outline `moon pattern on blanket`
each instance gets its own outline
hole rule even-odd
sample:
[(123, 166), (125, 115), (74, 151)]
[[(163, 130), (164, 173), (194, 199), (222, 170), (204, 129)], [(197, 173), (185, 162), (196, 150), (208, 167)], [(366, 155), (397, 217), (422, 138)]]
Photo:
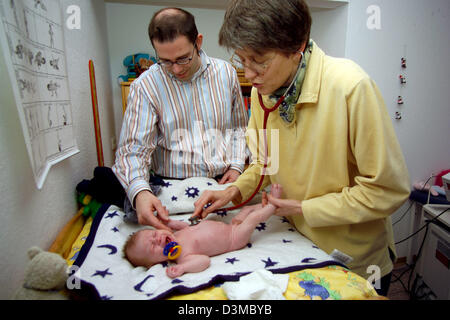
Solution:
[(101, 245), (96, 247), (99, 248), (106, 248), (110, 250), (109, 256), (110, 255), (112, 255), (116, 253), (117, 252), (117, 248), (115, 246), (106, 244), (107, 245)]

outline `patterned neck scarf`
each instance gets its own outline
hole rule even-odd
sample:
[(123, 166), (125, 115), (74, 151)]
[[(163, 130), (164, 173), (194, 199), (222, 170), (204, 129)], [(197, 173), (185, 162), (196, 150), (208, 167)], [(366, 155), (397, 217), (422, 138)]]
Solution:
[[(303, 54), (303, 57), (297, 70), (294, 80), (294, 82), (287, 92), (283, 101), (279, 108), (279, 114), (282, 119), (288, 124), (292, 123), (295, 119), (296, 114), (295, 110), (298, 99), (301, 93), (301, 89), (304, 79), (306, 72), (307, 66), (313, 47), (313, 41), (310, 39), (308, 44)], [(276, 103), (286, 91), (287, 87), (281, 87), (269, 96), (270, 100)]]

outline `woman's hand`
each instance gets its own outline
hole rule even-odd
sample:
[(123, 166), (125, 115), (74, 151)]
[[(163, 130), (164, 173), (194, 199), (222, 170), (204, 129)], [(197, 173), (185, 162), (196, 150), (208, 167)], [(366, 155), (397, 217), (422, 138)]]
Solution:
[(267, 194), (267, 202), (273, 204), (276, 208), (275, 215), (280, 216), (291, 216), (300, 215), (303, 213), (302, 210), (302, 205), (301, 201), (292, 199), (284, 199), (276, 198), (269, 194)]
[[(240, 192), (238, 188), (234, 186), (231, 186), (224, 190), (216, 191), (207, 190), (203, 192), (199, 198), (194, 204), (195, 209), (191, 218), (199, 217), (202, 219), (206, 217), (210, 213), (223, 207), (233, 200), (240, 196)], [(210, 205), (206, 208), (204, 207)]]

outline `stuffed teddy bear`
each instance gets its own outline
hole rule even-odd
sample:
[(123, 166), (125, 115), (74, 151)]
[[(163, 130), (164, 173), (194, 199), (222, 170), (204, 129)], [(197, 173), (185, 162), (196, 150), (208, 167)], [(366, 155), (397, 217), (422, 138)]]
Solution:
[(30, 261), (26, 269), (24, 283), (18, 290), (12, 298), (16, 300), (67, 300), (69, 297), (60, 292), (65, 287), (68, 276), (67, 269), (67, 264), (63, 257), (58, 254), (45, 251), (37, 247), (31, 247), (27, 253)]

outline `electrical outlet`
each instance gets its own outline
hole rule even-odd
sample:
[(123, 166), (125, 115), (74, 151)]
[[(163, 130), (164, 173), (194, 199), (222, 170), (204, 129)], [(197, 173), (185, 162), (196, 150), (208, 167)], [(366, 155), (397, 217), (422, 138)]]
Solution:
[(110, 138), (111, 144), (111, 148), (114, 152), (115, 149), (116, 151), (117, 145), (116, 137), (112, 137)]

